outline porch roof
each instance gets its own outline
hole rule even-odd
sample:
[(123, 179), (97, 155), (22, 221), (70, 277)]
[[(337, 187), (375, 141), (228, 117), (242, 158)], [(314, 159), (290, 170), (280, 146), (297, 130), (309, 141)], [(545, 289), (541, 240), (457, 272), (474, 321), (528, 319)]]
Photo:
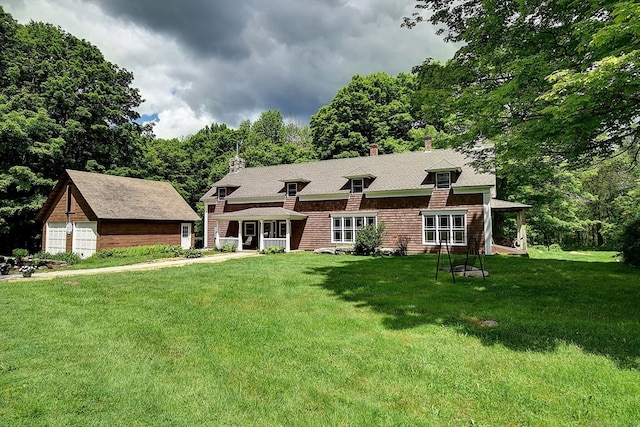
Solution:
[(279, 207), (264, 207), (260, 208), (253, 208), (245, 209), (233, 212), (228, 212), (217, 215), (212, 215), (212, 218), (219, 220), (261, 220), (259, 219), (268, 220), (283, 220), (287, 219), (294, 220), (301, 220), (307, 218), (307, 215), (302, 213)]
[(490, 205), (492, 210), (499, 211), (508, 212), (512, 212), (527, 209), (533, 206), (521, 203), (513, 202), (497, 199), (491, 199)]

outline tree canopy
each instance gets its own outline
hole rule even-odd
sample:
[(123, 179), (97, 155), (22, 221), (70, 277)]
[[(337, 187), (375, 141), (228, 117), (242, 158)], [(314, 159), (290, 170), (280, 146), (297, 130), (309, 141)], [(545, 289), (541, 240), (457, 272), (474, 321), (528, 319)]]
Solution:
[[(417, 0), (416, 9), (429, 11), (427, 19), (418, 12), (405, 20), (404, 25), (410, 27), (426, 19), (438, 27), (446, 40), (462, 44), (453, 59), (445, 64), (439, 74), (456, 77), (451, 86), (448, 123), (459, 145), (488, 141), (494, 143), (498, 155), (515, 158), (535, 155), (539, 158), (548, 157), (557, 164), (564, 162), (582, 165), (621, 150), (632, 150), (637, 157), (639, 141), (638, 130), (640, 90), (640, 6), (637, 2), (623, 1), (584, 2), (580, 0), (540, 1), (501, 0), (483, 1)], [(427, 62), (421, 75), (430, 77), (433, 65)], [(417, 84), (428, 87), (431, 83), (422, 79)]]
[(39, 225), (35, 224), (34, 216), (64, 169), (109, 169), (132, 164), (138, 158), (148, 130), (135, 122), (139, 117), (135, 109), (142, 101), (137, 89), (131, 86), (133, 74), (107, 61), (96, 47), (52, 25), (34, 22), (22, 26), (0, 7), (0, 153), (0, 231), (6, 236), (0, 244), (0, 249), (18, 245), (31, 249), (35, 244), (32, 236), (38, 235)]
[(320, 108), (318, 112), (312, 116), (310, 126), (314, 146), (321, 159), (361, 156), (369, 152), (369, 146), (373, 143), (378, 144), (381, 154), (410, 149), (414, 142), (409, 133), (414, 121), (410, 113), (410, 98), (413, 88), (412, 76), (402, 73), (395, 78), (385, 73), (376, 73), (368, 76), (354, 76), (347, 86), (340, 89), (330, 103)]

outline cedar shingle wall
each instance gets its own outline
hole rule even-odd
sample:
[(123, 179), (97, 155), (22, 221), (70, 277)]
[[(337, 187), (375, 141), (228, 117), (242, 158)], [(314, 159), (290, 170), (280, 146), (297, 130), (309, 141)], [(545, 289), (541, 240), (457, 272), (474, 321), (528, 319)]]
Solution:
[(153, 221), (110, 221), (104, 220), (99, 222), (98, 229), (98, 243), (97, 250), (103, 250), (124, 247), (150, 245), (160, 244), (167, 245), (181, 245), (181, 222)]
[[(383, 242), (383, 247), (396, 247), (398, 237), (404, 235), (410, 238), (408, 253), (418, 253), (435, 252), (437, 247), (422, 245), (422, 210), (433, 209), (434, 202), (438, 208), (459, 208), (467, 210), (468, 235), (477, 237), (481, 248), (484, 247), (484, 229), (482, 199), (482, 194), (456, 195), (448, 191), (441, 191), (433, 202), (429, 196), (370, 199), (363, 197), (359, 201), (359, 211), (377, 212), (379, 223), (384, 222), (387, 232)], [(346, 212), (348, 206), (353, 209), (355, 200), (352, 196), (349, 200), (313, 201), (301, 201), (296, 199), (295, 205), (289, 200), (287, 208), (309, 215), (305, 221), (292, 221), (292, 234), (291, 249), (309, 250), (334, 246), (331, 242), (331, 213)], [(256, 207), (283, 207), (283, 201), (264, 204), (239, 204), (230, 205), (219, 202), (216, 206), (209, 206), (209, 214), (236, 211)], [(237, 221), (220, 221), (220, 237), (237, 236)], [(207, 245), (213, 247), (216, 222), (210, 215), (209, 223), (210, 237)], [(466, 248), (454, 248), (453, 252), (465, 252)], [(353, 214), (357, 214), (358, 210), (353, 210)]]

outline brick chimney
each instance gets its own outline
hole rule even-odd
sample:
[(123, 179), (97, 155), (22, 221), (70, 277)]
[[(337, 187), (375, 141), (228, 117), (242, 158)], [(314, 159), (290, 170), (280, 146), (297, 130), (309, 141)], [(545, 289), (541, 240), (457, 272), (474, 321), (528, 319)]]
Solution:
[(377, 156), (378, 154), (378, 144), (373, 143), (369, 145), (370, 151), (370, 156)]
[(230, 159), (229, 164), (229, 172), (231, 173), (235, 173), (244, 168), (245, 166), (245, 160), (237, 155)]
[(428, 135), (424, 137), (424, 150), (427, 151), (431, 151), (432, 149), (432, 137)]

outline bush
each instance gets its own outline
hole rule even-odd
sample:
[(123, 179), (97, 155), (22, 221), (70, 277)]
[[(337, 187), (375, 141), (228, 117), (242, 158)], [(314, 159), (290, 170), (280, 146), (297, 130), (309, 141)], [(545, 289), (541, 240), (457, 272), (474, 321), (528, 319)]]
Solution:
[(631, 265), (640, 266), (640, 216), (627, 223), (624, 228), (624, 233), (622, 237), (622, 251), (624, 262)]
[(397, 251), (396, 253), (401, 256), (403, 256), (407, 255), (408, 246), (411, 239), (406, 235), (398, 235), (396, 239), (396, 245)]
[(74, 253), (68, 252), (63, 252), (61, 253), (56, 254), (52, 255), (49, 255), (49, 259), (55, 260), (62, 261), (66, 262), (69, 265), (73, 265), (79, 263), (81, 260), (80, 256)]
[(370, 255), (374, 253), (377, 247), (381, 245), (385, 232), (385, 226), (381, 222), (378, 226), (371, 224), (364, 227), (357, 232), (356, 240), (354, 250), (357, 255)]
[(19, 248), (15, 248), (17, 249), (13, 249), (12, 254), (13, 257), (17, 259), (20, 259), (28, 257), (29, 253), (27, 249)]
[(285, 249), (286, 248), (275, 246), (270, 246), (260, 251), (260, 253), (270, 255), (268, 254), (273, 254), (284, 253)]
[(237, 248), (237, 245), (235, 244), (230, 244), (226, 243), (222, 245), (220, 249), (221, 252), (236, 252)]

